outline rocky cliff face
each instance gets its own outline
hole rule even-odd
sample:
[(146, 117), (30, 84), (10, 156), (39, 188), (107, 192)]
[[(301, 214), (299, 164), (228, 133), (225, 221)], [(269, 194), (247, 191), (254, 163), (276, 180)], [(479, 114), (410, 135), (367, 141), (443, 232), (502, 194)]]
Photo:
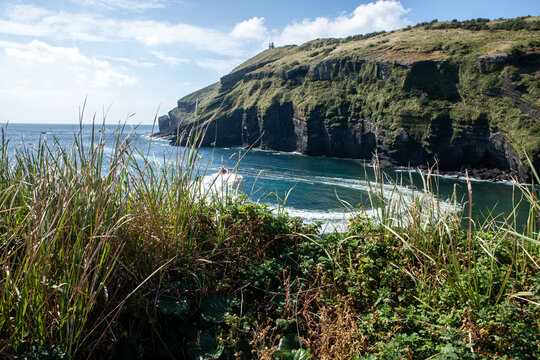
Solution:
[[(348, 43), (342, 41), (337, 45), (329, 41), (320, 46), (308, 45), (271, 50), (222, 78), (220, 82), (179, 100), (178, 107), (159, 119), (161, 134), (170, 137), (173, 145), (185, 144), (190, 131), (203, 126), (206, 130), (200, 141), (203, 146), (240, 146), (282, 151), (298, 151), (306, 155), (373, 159), (375, 153), (384, 165), (429, 166), (437, 162), (441, 171), (469, 171), (474, 177), (504, 179), (514, 176), (523, 181), (528, 180), (529, 170), (523, 159), (526, 150), (532, 158), (535, 166), (539, 168), (540, 119), (538, 81), (540, 74), (540, 53), (534, 49), (510, 53), (479, 55), (466, 46), (464, 56), (432, 56), (434, 51), (412, 57), (408, 54), (397, 56), (395, 50), (375, 51), (362, 54)], [(390, 33), (378, 41), (384, 45), (393, 41)]]

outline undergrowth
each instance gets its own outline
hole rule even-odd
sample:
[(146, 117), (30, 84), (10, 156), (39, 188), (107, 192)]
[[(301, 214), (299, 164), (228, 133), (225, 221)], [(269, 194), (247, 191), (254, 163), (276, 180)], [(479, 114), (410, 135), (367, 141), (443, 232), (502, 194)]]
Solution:
[(532, 359), (540, 357), (539, 342), (540, 311), (539, 236), (540, 204), (535, 187), (521, 187), (531, 207), (527, 230), (519, 232), (511, 221), (480, 227), (467, 218), (467, 205), (456, 204), (457, 211), (441, 211), (431, 175), (424, 176), (424, 189), (401, 193), (380, 174), (371, 184), (370, 199), (378, 210), (376, 220), (357, 209), (345, 233), (320, 234), (320, 224), (306, 225), (280, 211), (276, 216), (268, 206), (249, 202), (241, 193), (215, 195), (201, 184), (205, 164), (199, 164), (197, 142), (204, 134), (192, 134), (193, 145), (181, 148), (177, 160), (157, 168), (148, 153), (136, 146), (135, 137), (121, 129), (106, 138), (103, 131), (84, 144), (82, 134), (75, 135), (73, 146), (68, 149), (42, 142), (36, 150), (9, 151), (9, 142), (3, 132), (0, 154), (0, 357), (11, 359), (109, 358), (114, 359), (445, 359), (487, 358)]

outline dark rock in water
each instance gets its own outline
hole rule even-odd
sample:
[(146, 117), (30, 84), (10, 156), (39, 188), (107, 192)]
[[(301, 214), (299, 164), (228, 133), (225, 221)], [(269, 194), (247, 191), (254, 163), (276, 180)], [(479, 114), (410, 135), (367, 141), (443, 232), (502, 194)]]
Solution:
[(158, 124), (159, 130), (160, 132), (164, 132), (171, 129), (170, 119), (168, 115), (163, 115), (158, 118)]
[[(428, 167), (436, 164), (442, 172), (468, 172), (470, 176), (485, 179), (508, 179), (514, 177), (522, 181), (530, 180), (530, 170), (524, 156), (526, 150), (535, 167), (540, 168), (540, 101), (535, 90), (540, 72), (540, 55), (534, 45), (527, 51), (482, 54), (483, 46), (476, 36), (470, 43), (459, 42), (444, 44), (433, 31), (414, 29), (405, 34), (435, 44), (424, 53), (409, 49), (412, 45), (401, 38), (405, 30), (357, 40), (321, 39), (300, 46), (290, 46), (267, 50), (239, 67), (215, 84), (180, 99), (177, 107), (159, 119), (160, 133), (169, 135), (174, 145), (184, 145), (189, 139), (188, 134), (198, 127), (205, 127), (204, 135), (197, 140), (202, 145), (256, 147), (262, 149), (299, 152), (306, 155), (354, 158), (372, 160), (376, 155), (382, 165)], [(501, 33), (501, 47), (515, 42), (514, 34)], [(467, 36), (460, 32), (460, 39)], [(529, 34), (520, 33), (525, 39)]]

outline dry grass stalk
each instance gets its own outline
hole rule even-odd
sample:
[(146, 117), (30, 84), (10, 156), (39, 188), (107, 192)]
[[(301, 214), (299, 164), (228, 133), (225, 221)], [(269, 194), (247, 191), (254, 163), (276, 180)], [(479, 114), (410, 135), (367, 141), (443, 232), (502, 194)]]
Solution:
[(361, 321), (360, 318), (352, 308), (350, 299), (341, 299), (334, 305), (318, 304), (319, 314), (309, 313), (304, 314), (307, 330), (307, 336), (304, 340), (308, 347), (312, 349), (314, 357), (321, 360), (347, 360), (353, 358), (356, 354), (360, 354), (365, 351), (367, 346), (365, 337), (361, 334), (359, 334), (357, 324)]

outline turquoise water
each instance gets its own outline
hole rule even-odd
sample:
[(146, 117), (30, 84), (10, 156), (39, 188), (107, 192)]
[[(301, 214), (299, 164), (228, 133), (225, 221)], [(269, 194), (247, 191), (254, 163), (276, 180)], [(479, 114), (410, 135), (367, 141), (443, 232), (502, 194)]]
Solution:
[[(241, 188), (254, 201), (259, 201), (274, 206), (289, 193), (286, 204), (290, 216), (299, 216), (309, 222), (320, 220), (338, 225), (346, 222), (350, 214), (343, 201), (353, 205), (361, 204), (369, 210), (373, 211), (369, 203), (367, 178), (373, 180), (373, 168), (364, 164), (361, 160), (308, 157), (293, 153), (284, 153), (256, 150), (246, 151), (241, 148), (203, 148), (200, 152), (201, 158), (200, 163), (205, 167), (207, 176), (215, 176), (221, 167), (235, 168), (242, 179)], [(44, 137), (51, 146), (55, 140), (62, 146), (73, 145), (74, 133), (79, 131), (79, 125), (10, 124), (3, 127), (10, 141), (10, 152), (20, 151), (21, 146), (33, 148)], [(487, 213), (508, 214), (513, 207), (513, 202), (519, 199), (520, 193), (516, 186), (509, 183), (494, 183), (482, 181), (472, 181), (473, 205), (473, 216), (480, 224)], [(146, 154), (148, 148), (159, 164), (164, 159), (173, 160), (182, 149), (170, 146), (167, 142), (149, 138), (152, 127), (143, 125), (136, 128), (127, 126), (124, 131), (124, 135), (130, 131)], [(435, 177), (432, 181), (437, 182), (441, 204), (447, 208), (455, 210), (449, 200), (455, 189), (458, 200), (467, 200), (467, 185), (466, 180), (442, 177)], [(420, 174), (405, 169), (385, 168), (384, 172), (392, 179), (401, 185), (397, 189), (406, 196), (412, 183), (420, 188), (422, 183)], [(84, 145), (88, 146), (91, 140), (92, 126), (84, 126), (83, 131)], [(525, 218), (526, 206), (520, 208), (520, 218), (523, 223)], [(107, 126), (104, 134), (112, 134), (117, 126)], [(96, 127), (95, 136), (99, 136), (101, 127)]]

